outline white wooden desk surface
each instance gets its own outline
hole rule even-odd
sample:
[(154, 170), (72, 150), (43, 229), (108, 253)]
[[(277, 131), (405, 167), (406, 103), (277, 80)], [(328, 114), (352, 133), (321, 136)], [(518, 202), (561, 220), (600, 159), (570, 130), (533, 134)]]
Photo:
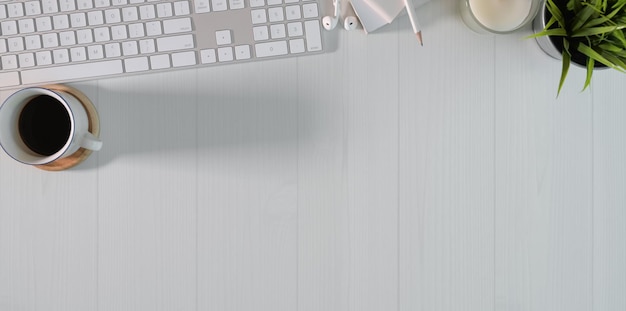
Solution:
[(455, 0), (432, 1), (419, 10), (426, 46), (419, 48), (405, 16), (377, 34), (336, 31), (337, 49), (322, 55), (72, 84), (93, 99), (100, 112), (104, 149), (73, 170), (53, 174), (19, 164), (0, 154), (0, 310), (170, 310), (367, 311), (410, 310), (613, 311), (626, 309), (626, 101), (623, 97), (626, 75), (611, 71), (596, 72), (591, 90), (581, 93), (584, 71), (572, 68), (564, 92), (555, 100), (560, 64), (541, 52), (533, 40), (522, 39), (530, 30), (507, 36), (478, 36), (466, 28), (456, 14)]

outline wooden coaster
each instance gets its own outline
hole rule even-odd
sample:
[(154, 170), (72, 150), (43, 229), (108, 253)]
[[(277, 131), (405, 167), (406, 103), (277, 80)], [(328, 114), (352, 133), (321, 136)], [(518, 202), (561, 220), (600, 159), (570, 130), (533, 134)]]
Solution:
[[(88, 129), (95, 137), (99, 137), (100, 131), (99, 117), (95, 107), (88, 97), (78, 90), (69, 86), (57, 84), (42, 86), (51, 90), (62, 91), (70, 94), (76, 97), (81, 103), (85, 107), (89, 121)], [(73, 167), (81, 163), (91, 155), (92, 151), (81, 147), (74, 153), (68, 156), (43, 165), (36, 165), (37, 168), (48, 171), (62, 171)]]

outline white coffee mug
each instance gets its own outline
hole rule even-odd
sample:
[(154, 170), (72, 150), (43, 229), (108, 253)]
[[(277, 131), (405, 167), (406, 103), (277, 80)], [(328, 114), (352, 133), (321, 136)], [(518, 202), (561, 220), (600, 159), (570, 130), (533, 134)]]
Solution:
[(76, 97), (66, 92), (42, 87), (32, 87), (19, 90), (6, 99), (0, 108), (0, 145), (9, 156), (22, 163), (32, 165), (43, 165), (74, 154), (80, 147), (94, 151), (100, 150), (103, 143), (89, 131), (89, 119), (86, 109)]

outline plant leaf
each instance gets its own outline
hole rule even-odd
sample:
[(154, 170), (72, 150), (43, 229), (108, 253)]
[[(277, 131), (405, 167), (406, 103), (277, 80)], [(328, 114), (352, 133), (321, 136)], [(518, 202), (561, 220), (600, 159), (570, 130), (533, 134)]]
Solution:
[(582, 43), (580, 43), (577, 50), (585, 55), (590, 58), (616, 70), (626, 73), (626, 71), (620, 68), (612, 62), (608, 60), (597, 52), (587, 45)]
[(582, 90), (583, 91), (590, 85), (593, 72), (595, 64), (595, 60), (592, 58), (588, 58), (587, 63), (586, 78), (584, 86)]
[(560, 26), (564, 27), (566, 26), (564, 18), (562, 12), (554, 2), (554, 0), (547, 0), (546, 5), (548, 9), (548, 10), (557, 21)]
[(611, 33), (611, 37), (613, 37), (620, 41), (623, 47), (626, 47), (626, 39), (623, 33), (623, 31), (616, 31)]
[(624, 2), (620, 5), (616, 7), (611, 7), (615, 9), (607, 15), (605, 16), (609, 19), (612, 19), (617, 13), (621, 12), (621, 11), (625, 4), (626, 6), (626, 1), (621, 1)]
[(605, 41), (605, 42), (597, 46), (600, 48), (600, 49), (612, 52), (616, 52), (616, 53), (620, 52), (624, 50), (622, 47), (617, 46), (613, 44), (608, 41)]
[(611, 52), (607, 51), (601, 53), (602, 56), (606, 59), (611, 62), (616, 66), (620, 68), (626, 73), (626, 64), (623, 59), (619, 56)]
[(604, 26), (588, 28), (581, 29), (572, 33), (572, 37), (587, 37), (595, 35), (601, 35), (609, 33), (626, 28), (626, 25), (622, 25), (618, 26)]
[(605, 23), (611, 23), (611, 21), (608, 17), (604, 16), (600, 16), (589, 20), (584, 26), (588, 28), (594, 27)]
[(562, 54), (562, 67), (560, 80), (557, 93), (557, 98), (559, 95), (569, 70), (570, 64), (570, 54), (564, 49), (563, 53)]
[(613, 9), (614, 8), (618, 8), (616, 7), (623, 6), (625, 3), (626, 5), (626, 0), (619, 0), (615, 2), (611, 8)]
[(583, 26), (596, 11), (592, 6), (586, 5), (582, 10), (577, 13), (572, 22), (572, 31), (576, 32), (579, 29)]
[(525, 38), (533, 38), (545, 36), (566, 36), (567, 34), (564, 28), (554, 28), (552, 29), (548, 29), (528, 36)]

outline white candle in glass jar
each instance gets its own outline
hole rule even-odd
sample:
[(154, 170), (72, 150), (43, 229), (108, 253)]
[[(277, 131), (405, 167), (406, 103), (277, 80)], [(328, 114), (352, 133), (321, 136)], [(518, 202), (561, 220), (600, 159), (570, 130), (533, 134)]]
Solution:
[[(465, 12), (473, 17), (471, 22), (476, 22), (488, 31), (497, 32), (508, 32), (517, 29), (530, 20), (534, 12), (533, 0), (465, 0), (464, 7), (469, 12)], [(467, 24), (469, 16), (463, 16)]]

